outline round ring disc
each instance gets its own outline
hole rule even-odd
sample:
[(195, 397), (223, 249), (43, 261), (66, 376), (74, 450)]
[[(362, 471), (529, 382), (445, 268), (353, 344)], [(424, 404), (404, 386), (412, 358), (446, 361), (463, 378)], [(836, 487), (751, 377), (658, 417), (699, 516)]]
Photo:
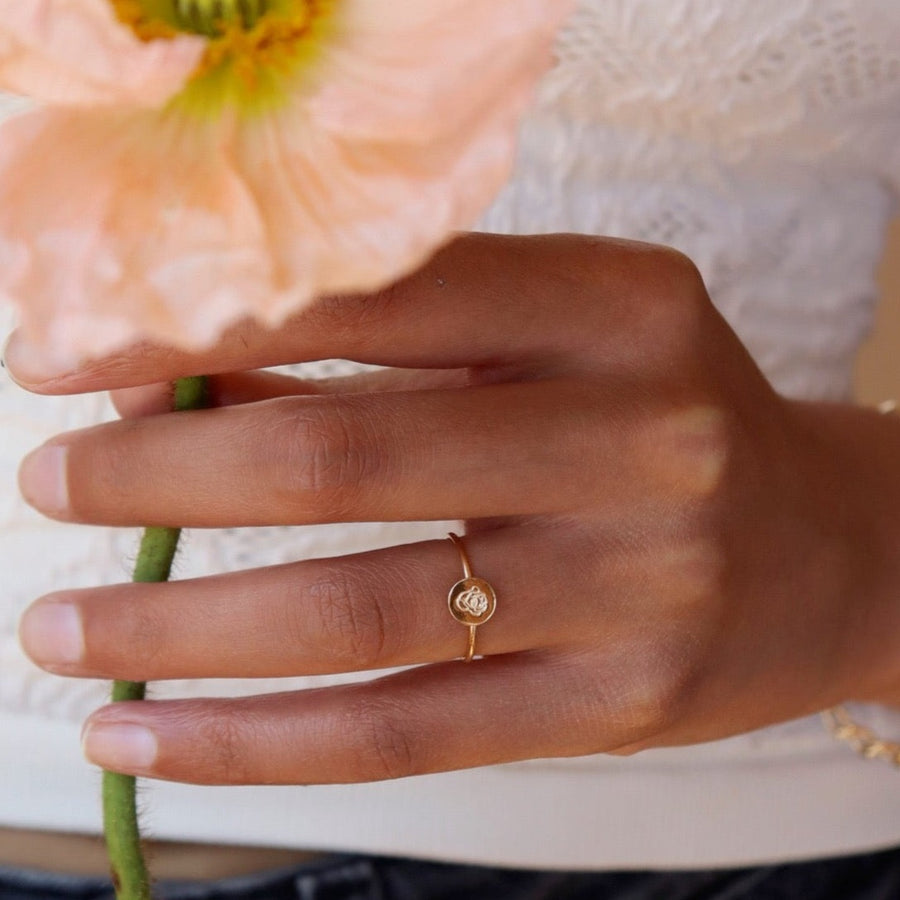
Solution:
[(488, 621), (495, 612), (497, 602), (494, 590), (488, 582), (478, 577), (469, 577), (458, 581), (450, 590), (448, 597), (448, 603), (450, 612), (457, 621), (464, 625), (471, 626), (478, 626)]

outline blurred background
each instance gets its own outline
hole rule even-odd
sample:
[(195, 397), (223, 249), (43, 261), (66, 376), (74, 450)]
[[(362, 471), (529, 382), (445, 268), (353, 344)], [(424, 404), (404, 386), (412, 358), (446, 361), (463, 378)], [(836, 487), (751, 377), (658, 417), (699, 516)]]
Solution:
[(880, 271), (880, 281), (882, 288), (882, 297), (876, 320), (875, 331), (861, 352), (857, 367), (857, 396), (862, 403), (871, 404), (887, 399), (900, 399), (900, 218), (893, 223)]

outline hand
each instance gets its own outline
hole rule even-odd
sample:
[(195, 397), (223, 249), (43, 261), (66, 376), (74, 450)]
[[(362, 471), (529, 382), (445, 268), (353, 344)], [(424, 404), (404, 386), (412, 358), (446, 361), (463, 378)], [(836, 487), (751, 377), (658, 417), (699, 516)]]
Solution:
[[(855, 409), (797, 404), (776, 395), (710, 302), (695, 267), (681, 255), (660, 247), (577, 236), (515, 238), (471, 234), (443, 249), (425, 268), (378, 296), (326, 299), (274, 332), (243, 324), (207, 353), (193, 356), (146, 347), (47, 379), (19, 337), (11, 343), (6, 360), (17, 380), (44, 394), (111, 389), (126, 420), (59, 436), (24, 461), (20, 487), (30, 503), (55, 519), (102, 524), (213, 527), (365, 520), (466, 519), (472, 570), (497, 588), (499, 610), (477, 633), (478, 660), (463, 664), (467, 633), (450, 617), (444, 597), (462, 572), (455, 547), (444, 540), (163, 585), (131, 584), (50, 594), (27, 611), (20, 628), (25, 649), (39, 665), (61, 674), (134, 680), (301, 675), (418, 666), (360, 684), (255, 697), (114, 704), (87, 721), (85, 752), (106, 767), (161, 778), (206, 783), (293, 783), (363, 781), (524, 759), (615, 752), (710, 740), (821, 709), (847, 697), (882, 700), (899, 686), (896, 545), (899, 486), (888, 475), (899, 448), (898, 423)], [(391, 371), (316, 385), (253, 369), (330, 356), (392, 366)], [(212, 373), (213, 409), (169, 415), (165, 378)]]

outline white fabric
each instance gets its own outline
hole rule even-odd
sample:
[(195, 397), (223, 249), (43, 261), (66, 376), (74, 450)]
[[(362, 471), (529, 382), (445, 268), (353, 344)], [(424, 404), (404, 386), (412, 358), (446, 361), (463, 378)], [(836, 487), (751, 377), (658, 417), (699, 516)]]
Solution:
[[(810, 398), (848, 398), (853, 356), (870, 323), (875, 288), (873, 272), (900, 179), (900, 5), (894, 0), (584, 0), (559, 41), (559, 63), (543, 83), (538, 105), (524, 127), (520, 162), (514, 179), (481, 224), (486, 229), (526, 232), (564, 230), (615, 234), (675, 245), (698, 261), (714, 299), (780, 391)], [(900, 774), (886, 765), (861, 761), (808, 719), (702, 747), (653, 751), (628, 759), (598, 757), (528, 763), (370, 786), (223, 789), (146, 784), (142, 792), (151, 833), (158, 837), (391, 852), (524, 865), (603, 867), (725, 865), (853, 851), (900, 842)], [(127, 579), (135, 534), (51, 524), (25, 508), (13, 491), (14, 469), (23, 453), (53, 433), (112, 415), (100, 397), (38, 399), (3, 381), (0, 385), (0, 558), (0, 824), (86, 831), (98, 829), (97, 776), (77, 755), (78, 722), (104, 698), (104, 685), (45, 676), (24, 660), (15, 642), (15, 620), (29, 600), (50, 589)], [(445, 526), (430, 524), (193, 532), (177, 567), (179, 577), (260, 565), (445, 534)], [(155, 685), (154, 695), (230, 694), (320, 684), (324, 678), (297, 681)], [(864, 709), (882, 732), (900, 737), (900, 715)]]

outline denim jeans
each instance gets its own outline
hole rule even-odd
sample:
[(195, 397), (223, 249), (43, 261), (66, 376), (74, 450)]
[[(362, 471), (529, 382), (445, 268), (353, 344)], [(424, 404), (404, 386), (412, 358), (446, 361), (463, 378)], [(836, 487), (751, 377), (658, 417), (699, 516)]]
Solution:
[[(803, 863), (711, 871), (582, 873), (546, 872), (440, 864), (392, 858), (337, 857), (290, 869), (207, 882), (159, 882), (154, 893), (159, 900), (744, 900), (898, 900), (900, 896), (900, 848), (889, 851)], [(111, 885), (103, 879), (59, 875), (0, 867), (0, 900), (113, 900)]]

